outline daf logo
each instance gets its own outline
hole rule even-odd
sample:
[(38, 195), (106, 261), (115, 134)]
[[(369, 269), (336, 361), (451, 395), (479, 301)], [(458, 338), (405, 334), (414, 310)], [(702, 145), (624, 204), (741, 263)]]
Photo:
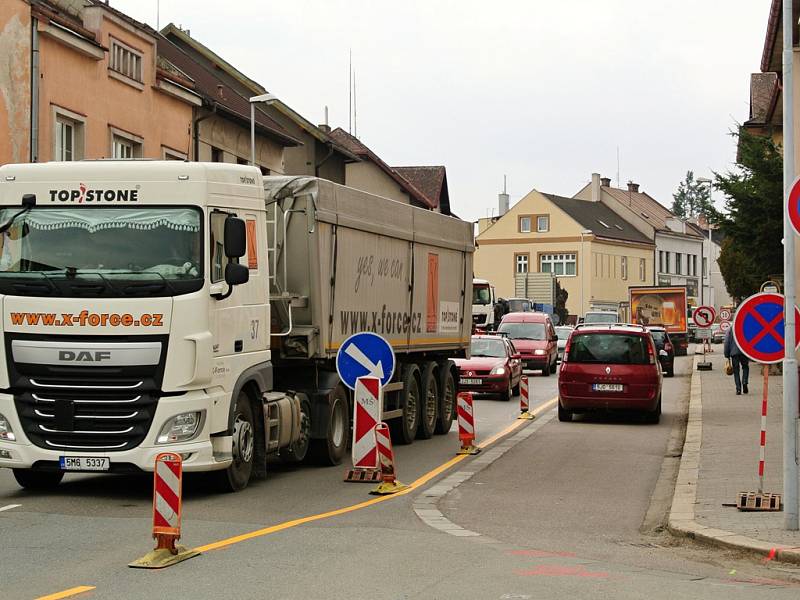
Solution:
[(606, 374), (609, 375), (611, 372), (611, 368), (607, 366), (605, 369)]
[(64, 362), (98, 362), (111, 359), (111, 351), (81, 351), (59, 350), (59, 361)]

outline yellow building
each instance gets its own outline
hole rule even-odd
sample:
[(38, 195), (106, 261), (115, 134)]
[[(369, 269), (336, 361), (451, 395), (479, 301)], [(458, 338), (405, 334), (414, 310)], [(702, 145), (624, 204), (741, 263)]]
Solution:
[(474, 264), (474, 277), (487, 279), (495, 286), (498, 297), (514, 297), (514, 274), (529, 272), (552, 272), (568, 294), (567, 309), (571, 315), (582, 315), (591, 308), (611, 308), (628, 301), (628, 286), (654, 285), (654, 242), (602, 203), (552, 195), (533, 190), (501, 217), (491, 222), (480, 222)]

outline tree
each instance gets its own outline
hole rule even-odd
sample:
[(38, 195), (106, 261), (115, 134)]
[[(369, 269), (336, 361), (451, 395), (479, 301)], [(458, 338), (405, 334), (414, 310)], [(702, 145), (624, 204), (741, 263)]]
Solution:
[(738, 155), (735, 169), (723, 175), (715, 174), (714, 186), (726, 195), (726, 208), (728, 213), (720, 222), (720, 228), (725, 237), (718, 263), (729, 292), (734, 298), (741, 299), (758, 291), (760, 284), (775, 274), (783, 273), (783, 160), (780, 149), (769, 136), (758, 136), (741, 129), (732, 136), (738, 137)]
[(568, 297), (568, 292), (562, 287), (556, 278), (555, 287), (556, 285), (555, 294), (555, 298), (554, 313), (558, 315), (560, 324), (565, 324), (569, 313), (568, 309), (566, 308), (566, 304)]
[(671, 212), (682, 219), (691, 219), (703, 216), (709, 222), (713, 223), (719, 221), (719, 213), (715, 208), (711, 199), (708, 183), (695, 181), (693, 170), (687, 172), (685, 181), (680, 183), (677, 192), (672, 195), (674, 199)]

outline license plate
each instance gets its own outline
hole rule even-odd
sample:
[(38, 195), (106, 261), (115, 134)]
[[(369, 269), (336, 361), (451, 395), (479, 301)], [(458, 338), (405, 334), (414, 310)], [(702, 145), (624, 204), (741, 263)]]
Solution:
[(460, 384), (465, 385), (479, 385), (482, 383), (482, 379), (466, 378), (461, 378), (460, 380)]
[(60, 467), (62, 470), (75, 471), (108, 471), (110, 467), (110, 459), (106, 457), (67, 456), (60, 456)]
[(612, 384), (600, 383), (596, 383), (592, 385), (593, 392), (594, 391), (619, 392), (623, 391), (623, 384)]

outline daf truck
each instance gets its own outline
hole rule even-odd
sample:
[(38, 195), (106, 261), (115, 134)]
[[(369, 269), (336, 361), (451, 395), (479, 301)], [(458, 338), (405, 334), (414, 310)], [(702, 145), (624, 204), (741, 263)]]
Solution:
[(471, 323), (473, 230), (466, 222), (314, 178), (263, 177), (256, 168), (229, 164), (134, 160), (12, 165), (0, 166), (0, 303), (2, 307), (0, 358), (0, 467), (12, 468), (19, 485), (30, 488), (54, 487), (69, 472), (152, 472), (156, 455), (164, 450), (181, 454), (186, 472), (209, 472), (223, 490), (236, 491), (266, 473), (268, 455), (293, 463), (312, 457), (326, 464), (340, 464), (346, 453), (351, 429), (352, 395), (336, 375), (335, 352), (351, 334), (369, 330), (385, 337), (395, 349), (397, 364), (392, 380), (384, 387), (384, 416), (401, 444), (449, 431), (454, 417), (458, 378), (452, 359), (468, 354)]

